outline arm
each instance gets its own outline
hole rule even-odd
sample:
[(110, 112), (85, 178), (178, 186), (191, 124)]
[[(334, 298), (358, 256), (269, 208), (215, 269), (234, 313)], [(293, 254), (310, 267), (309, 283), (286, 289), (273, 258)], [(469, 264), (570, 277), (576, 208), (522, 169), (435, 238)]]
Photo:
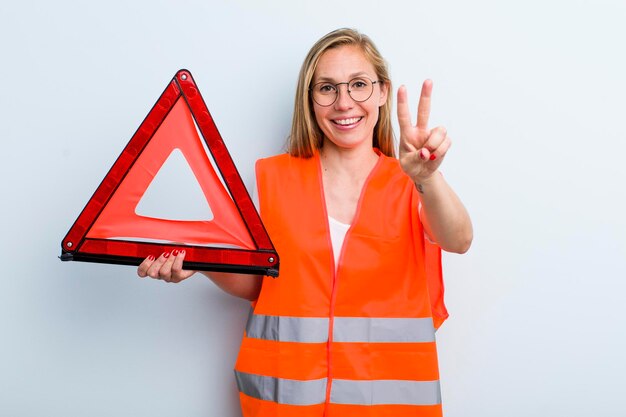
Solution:
[(432, 88), (432, 82), (428, 79), (423, 85), (418, 108), (417, 126), (412, 125), (408, 106), (406, 89), (402, 86), (398, 92), (398, 118), (401, 132), (400, 143), (400, 163), (406, 174), (413, 180), (420, 194), (422, 204), (421, 219), (427, 234), (434, 241), (444, 250), (451, 252), (464, 253), (469, 249), (473, 238), (473, 232), (470, 218), (462, 202), (440, 174), (438, 169), (451, 145), (451, 141), (445, 128), (439, 127), (432, 129), (428, 129), (428, 120), (430, 113), (430, 104)]
[[(139, 266), (136, 273), (142, 278), (149, 277), (157, 279), (161, 279), (167, 282), (178, 283), (194, 275), (198, 271), (184, 270), (182, 267), (185, 255), (185, 251), (175, 251), (171, 253), (165, 253), (156, 258), (152, 256), (145, 259)], [(232, 295), (249, 300), (256, 300), (261, 289), (262, 279), (261, 275), (254, 275), (233, 273), (215, 272), (208, 272), (202, 271), (202, 274), (206, 276), (210, 279), (220, 288), (224, 291)]]
[(202, 274), (210, 279), (221, 289), (231, 295), (253, 301), (257, 299), (260, 292), (263, 276), (257, 275), (234, 273), (212, 272), (202, 271)]
[(437, 173), (429, 178), (415, 183), (420, 194), (422, 205), (420, 216), (427, 235), (445, 251), (459, 253), (466, 253), (470, 246), (473, 238), (473, 233), (471, 221), (467, 212), (459, 198), (441, 175)]

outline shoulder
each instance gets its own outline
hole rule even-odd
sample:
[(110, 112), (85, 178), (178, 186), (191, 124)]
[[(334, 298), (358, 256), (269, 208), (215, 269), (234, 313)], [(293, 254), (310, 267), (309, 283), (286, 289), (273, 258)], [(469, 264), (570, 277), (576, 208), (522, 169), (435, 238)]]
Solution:
[(406, 175), (402, 169), (398, 159), (382, 154), (378, 157), (380, 158), (379, 167), (377, 171), (379, 176), (385, 178), (387, 182), (396, 182), (406, 184), (412, 186), (412, 182), (410, 178)]
[(269, 167), (278, 166), (288, 164), (294, 157), (287, 153), (282, 153), (284, 154), (280, 154), (264, 158), (258, 159), (256, 162), (257, 169), (259, 167), (264, 167), (262, 168)]
[(282, 161), (289, 160), (287, 159), (293, 158), (290, 154), (286, 153), (275, 155), (269, 157), (263, 158), (257, 160), (257, 164), (266, 164), (279, 163)]
[(282, 172), (284, 173), (289, 171), (305, 169), (309, 167), (315, 166), (315, 158), (307, 158), (295, 157), (287, 153), (277, 155), (257, 160), (256, 165), (256, 171), (257, 175), (261, 175), (265, 173)]
[(379, 156), (381, 165), (384, 168), (388, 170), (401, 170), (400, 163), (399, 165), (399, 160), (393, 157), (385, 155), (381, 153)]

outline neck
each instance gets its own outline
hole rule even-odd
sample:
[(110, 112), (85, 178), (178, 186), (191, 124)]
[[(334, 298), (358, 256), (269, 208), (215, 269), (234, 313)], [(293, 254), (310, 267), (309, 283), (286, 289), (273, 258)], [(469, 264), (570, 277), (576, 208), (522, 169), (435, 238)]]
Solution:
[(365, 147), (350, 148), (350, 149), (338, 147), (330, 141), (325, 141), (323, 146), (320, 150), (320, 158), (323, 170), (334, 175), (346, 175), (359, 178), (366, 177), (378, 161), (378, 155), (371, 146)]

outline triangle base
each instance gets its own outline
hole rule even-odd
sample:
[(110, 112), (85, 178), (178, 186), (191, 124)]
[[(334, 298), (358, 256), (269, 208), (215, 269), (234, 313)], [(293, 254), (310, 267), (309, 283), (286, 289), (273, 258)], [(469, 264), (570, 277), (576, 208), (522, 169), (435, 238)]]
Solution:
[[(278, 277), (279, 270), (275, 268), (266, 268), (243, 265), (205, 264), (201, 263), (183, 262), (183, 268), (188, 270), (203, 271), (210, 271), (259, 275), (273, 277)], [(126, 257), (117, 258), (105, 256), (89, 256), (77, 255), (65, 253), (58, 257), (62, 261), (73, 261), (134, 266), (139, 266), (143, 259)]]
[[(154, 257), (161, 253), (184, 249), (186, 253), (186, 259), (183, 263), (183, 268), (188, 270), (256, 274), (273, 277), (278, 277), (279, 265), (275, 251), (257, 251), (203, 247), (155, 244), (120, 241), (88, 239), (83, 246), (88, 252), (79, 251), (73, 252), (63, 251), (59, 259), (63, 261), (73, 261), (138, 266), (152, 253)], [(106, 254), (101, 250), (103, 245), (107, 246), (108, 250)]]

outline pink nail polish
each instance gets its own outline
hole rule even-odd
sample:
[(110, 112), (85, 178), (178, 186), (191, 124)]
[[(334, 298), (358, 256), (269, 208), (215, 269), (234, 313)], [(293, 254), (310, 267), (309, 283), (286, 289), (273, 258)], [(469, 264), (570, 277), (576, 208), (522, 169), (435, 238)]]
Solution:
[(430, 159), (432, 161), (436, 159), (436, 155), (435, 154), (431, 154)]

